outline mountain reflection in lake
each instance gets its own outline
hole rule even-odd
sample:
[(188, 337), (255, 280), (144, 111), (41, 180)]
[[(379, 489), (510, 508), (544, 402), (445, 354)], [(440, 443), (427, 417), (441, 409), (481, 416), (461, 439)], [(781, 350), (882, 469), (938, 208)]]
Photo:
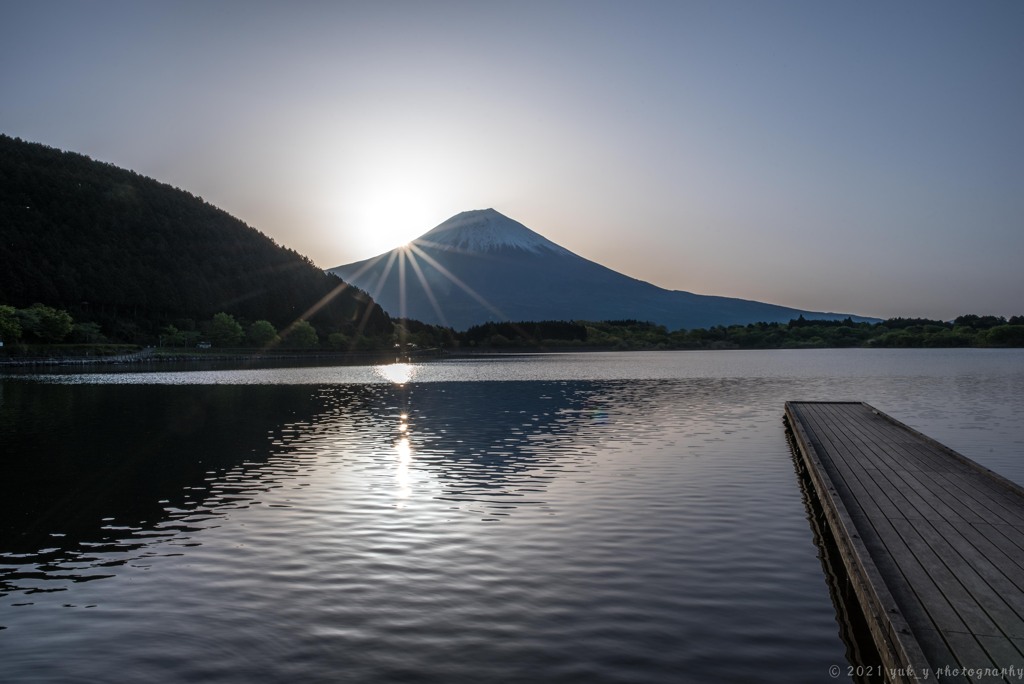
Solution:
[(557, 359), (446, 362), (406, 368), (302, 369), (0, 378), (0, 659), (4, 675), (15, 681), (423, 682), (822, 681), (830, 665), (846, 662), (782, 428), (782, 401), (793, 398), (865, 399), (1000, 470), (1019, 445), (1020, 373), (1005, 370), (1020, 356), (974, 357), (958, 366), (950, 357), (837, 354), (794, 356), (767, 354), (570, 355)]

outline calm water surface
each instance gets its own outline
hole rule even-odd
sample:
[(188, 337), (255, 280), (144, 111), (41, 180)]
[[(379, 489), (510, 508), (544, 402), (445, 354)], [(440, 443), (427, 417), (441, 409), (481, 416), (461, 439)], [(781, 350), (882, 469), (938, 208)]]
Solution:
[(24, 682), (747, 682), (820, 682), (847, 660), (781, 423), (784, 400), (865, 400), (1010, 478), (1024, 484), (1024, 352), (1017, 350), (832, 350), (827, 351), (619, 353), (441, 361), (409, 366), (21, 375), (0, 376), (0, 680)]

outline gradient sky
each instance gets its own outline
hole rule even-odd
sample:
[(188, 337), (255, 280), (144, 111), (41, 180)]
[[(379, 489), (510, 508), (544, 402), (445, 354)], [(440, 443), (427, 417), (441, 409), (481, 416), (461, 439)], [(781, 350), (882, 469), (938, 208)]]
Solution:
[(732, 2), (427, 2), (149, 2), (0, 0), (0, 132), (111, 162), (197, 194), (327, 268), (376, 255), (419, 235), (461, 210), (492, 207), (581, 255), (663, 287), (863, 315), (950, 318), (963, 313), (1024, 315), (1024, 1)]

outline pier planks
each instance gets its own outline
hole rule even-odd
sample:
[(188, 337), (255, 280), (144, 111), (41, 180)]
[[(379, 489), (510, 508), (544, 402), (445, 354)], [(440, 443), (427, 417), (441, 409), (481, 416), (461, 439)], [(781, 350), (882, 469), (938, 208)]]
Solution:
[(886, 670), (892, 681), (938, 680), (943, 681), (1022, 681), (1024, 662), (1024, 489), (862, 402), (786, 402), (786, 414), (802, 462), (814, 486)]

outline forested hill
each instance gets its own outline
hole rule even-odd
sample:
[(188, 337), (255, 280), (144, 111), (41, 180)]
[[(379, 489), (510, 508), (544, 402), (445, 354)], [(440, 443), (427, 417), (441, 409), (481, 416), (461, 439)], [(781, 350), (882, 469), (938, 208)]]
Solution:
[[(244, 320), (266, 319), (280, 329), (290, 324), (341, 285), (339, 278), (326, 274), (307, 259), (193, 195), (135, 173), (76, 154), (0, 135), (0, 304), (23, 308), (37, 302), (69, 311), (77, 321), (93, 321), (108, 329), (116, 325), (151, 332), (164, 325), (206, 319), (222, 311)], [(365, 293), (348, 287), (317, 311), (309, 321), (323, 332), (354, 333), (362, 322), (368, 334), (390, 330), (390, 319)]]

